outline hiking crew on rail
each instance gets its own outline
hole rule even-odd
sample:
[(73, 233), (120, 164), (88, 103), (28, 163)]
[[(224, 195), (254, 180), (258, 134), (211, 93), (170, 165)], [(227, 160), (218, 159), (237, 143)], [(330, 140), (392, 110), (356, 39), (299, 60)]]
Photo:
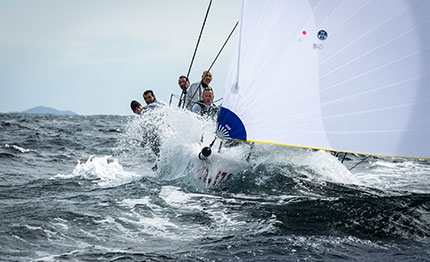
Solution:
[(207, 89), (213, 90), (211, 86), (209, 85), (211, 82), (213, 77), (212, 72), (205, 70), (202, 75), (202, 80), (198, 82), (193, 83), (187, 90), (185, 98), (185, 105), (188, 110), (192, 111), (192, 109), (195, 103), (199, 101), (199, 100), (202, 96), (204, 90)]
[(213, 91), (212, 89), (205, 89), (203, 92), (202, 96), (202, 100), (199, 101), (194, 104), (191, 111), (202, 116), (208, 116), (214, 119), (220, 109), (213, 103), (214, 96)]

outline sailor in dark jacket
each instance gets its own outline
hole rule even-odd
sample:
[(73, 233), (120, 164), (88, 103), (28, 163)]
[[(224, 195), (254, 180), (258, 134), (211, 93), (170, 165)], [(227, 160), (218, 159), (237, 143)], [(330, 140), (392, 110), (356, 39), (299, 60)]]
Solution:
[(131, 109), (133, 112), (134, 113), (138, 115), (142, 115), (141, 114), (143, 110), (143, 106), (140, 103), (135, 100), (133, 100), (130, 105)]

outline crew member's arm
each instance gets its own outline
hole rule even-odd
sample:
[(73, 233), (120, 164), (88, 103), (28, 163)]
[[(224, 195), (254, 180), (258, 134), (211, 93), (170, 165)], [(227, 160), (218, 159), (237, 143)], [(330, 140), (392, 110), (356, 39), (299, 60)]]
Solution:
[(196, 102), (192, 108), (192, 112), (193, 112), (199, 115), (201, 114), (201, 108), (199, 104), (197, 103)]

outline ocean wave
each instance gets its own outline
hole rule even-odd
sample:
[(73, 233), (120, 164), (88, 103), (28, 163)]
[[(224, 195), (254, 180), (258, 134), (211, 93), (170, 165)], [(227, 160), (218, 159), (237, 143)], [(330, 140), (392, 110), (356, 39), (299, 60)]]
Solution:
[(37, 150), (33, 149), (28, 149), (12, 144), (6, 144), (2, 146), (0, 146), (0, 147), (13, 149), (16, 151), (20, 152), (20, 153), (37, 152)]
[(102, 187), (112, 187), (128, 183), (135, 180), (140, 179), (142, 175), (126, 171), (123, 168), (116, 159), (111, 156), (101, 156), (103, 157), (90, 156), (85, 163), (78, 162), (70, 175), (58, 174), (52, 178), (68, 179), (77, 177), (92, 181), (98, 185)]
[[(172, 108), (166, 108), (141, 117), (135, 116), (76, 116), (65, 118), (58, 116), (40, 117), (18, 116), (35, 131), (21, 130), (14, 133), (13, 125), (5, 125), (5, 135), (0, 145), (1, 215), (0, 229), (3, 233), (4, 244), (0, 254), (6, 260), (108, 260), (117, 259), (191, 261), (230, 260), (236, 256), (242, 261), (279, 260), (285, 259), (300, 260), (362, 260), (399, 259), (398, 252), (402, 251), (401, 259), (419, 260), (429, 258), (428, 247), (430, 236), (430, 202), (428, 178), (429, 163), (424, 161), (396, 160), (388, 158), (369, 158), (351, 171), (347, 169), (363, 158), (352, 155), (342, 163), (326, 152), (257, 144), (241, 143), (220, 147), (220, 139), (215, 140), (211, 157), (205, 162), (198, 158), (199, 151), (214, 140), (214, 122), (204, 120), (189, 112)], [(155, 125), (160, 139), (160, 156), (156, 156), (150, 147), (140, 145), (142, 134), (148, 125)], [(14, 116), (1, 116), (14, 121)]]

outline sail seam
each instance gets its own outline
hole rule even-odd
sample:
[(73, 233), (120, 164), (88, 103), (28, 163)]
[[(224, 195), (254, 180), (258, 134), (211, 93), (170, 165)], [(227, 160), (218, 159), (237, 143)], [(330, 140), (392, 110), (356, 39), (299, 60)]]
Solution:
[[(363, 38), (369, 34), (380, 28), (380, 27), (388, 22), (397, 16), (401, 14), (411, 7), (416, 1), (413, 1), (415, 2), (411, 4), (392, 16), (388, 18), (378, 25), (373, 27), (373, 29), (369, 31), (364, 33), (357, 38), (353, 41), (328, 57), (323, 61), (321, 61), (320, 65), (324, 64), (326, 62), (347, 48)], [(334, 33), (335, 32), (331, 33), (334, 34)]]
[(346, 1), (342, 0), (343, 1), (334, 8), (333, 9), (330, 13), (330, 14), (327, 15), (317, 26), (317, 28), (321, 28), (321, 27), (329, 17), (331, 17), (339, 8), (339, 7)]
[(429, 130), (430, 132), (430, 128), (425, 128), (420, 129), (396, 129), (378, 130), (360, 130), (362, 131), (357, 130), (349, 131), (327, 131), (327, 133), (334, 134), (348, 134), (352, 133), (359, 134), (380, 133), (394, 133), (408, 131), (418, 131)]
[[(319, 77), (322, 79), (326, 77), (352, 63), (373, 52), (391, 43), (396, 40), (397, 40), (411, 32), (415, 30), (422, 25), (427, 24), (427, 22), (416, 26), (411, 29), (388, 41), (378, 46), (351, 60), (346, 63), (341, 65), (334, 69)], [(323, 62), (319, 65), (321, 66), (321, 65)]]
[(339, 28), (340, 28), (349, 21), (353, 18), (354, 18), (356, 14), (360, 12), (361, 10), (367, 6), (368, 6), (371, 1), (372, 0), (369, 0), (367, 1), (362, 6), (349, 16), (349, 18), (347, 19), (342, 23), (332, 30), (331, 30), (333, 35)]
[(326, 106), (334, 103), (349, 99), (355, 97), (371, 93), (384, 89), (402, 84), (420, 79), (426, 76), (424, 75), (420, 75), (420, 76), (412, 78), (397, 82), (386, 85), (378, 88), (374, 88), (370, 90), (354, 94), (354, 95), (347, 96), (340, 98), (332, 100), (326, 102), (321, 104), (322, 106)]
[(342, 117), (348, 116), (357, 115), (382, 111), (388, 110), (401, 108), (406, 107), (408, 107), (420, 104), (425, 104), (430, 102), (426, 101), (425, 102), (415, 103), (411, 103), (400, 105), (387, 107), (374, 109), (372, 110), (367, 110), (356, 112), (349, 113), (343, 114), (334, 115), (330, 116), (325, 116), (324, 119), (328, 119)]
[(361, 77), (370, 73), (375, 72), (379, 70), (384, 68), (401, 61), (406, 59), (410, 57), (418, 54), (430, 48), (430, 47), (427, 47), (412, 53), (405, 56), (392, 61), (392, 62), (382, 65), (366, 72), (364, 72), (351, 78), (340, 82), (328, 87), (321, 89), (320, 92), (323, 92), (345, 83)]

